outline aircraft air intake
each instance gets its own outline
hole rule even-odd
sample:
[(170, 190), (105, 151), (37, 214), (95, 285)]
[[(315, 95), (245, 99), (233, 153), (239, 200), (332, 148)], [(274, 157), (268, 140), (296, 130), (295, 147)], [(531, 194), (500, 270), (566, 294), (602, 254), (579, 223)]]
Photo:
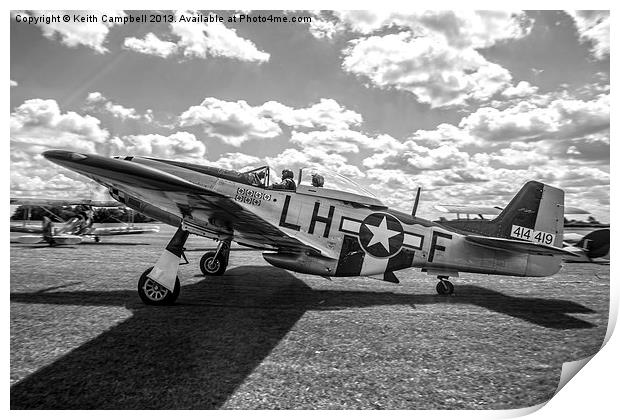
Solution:
[(291, 270), (302, 273), (319, 275), (323, 276), (328, 275), (333, 275), (335, 270), (336, 260), (319, 256), (313, 256), (304, 254), (290, 253), (276, 253), (266, 252), (262, 254), (264, 259), (270, 264), (276, 267)]

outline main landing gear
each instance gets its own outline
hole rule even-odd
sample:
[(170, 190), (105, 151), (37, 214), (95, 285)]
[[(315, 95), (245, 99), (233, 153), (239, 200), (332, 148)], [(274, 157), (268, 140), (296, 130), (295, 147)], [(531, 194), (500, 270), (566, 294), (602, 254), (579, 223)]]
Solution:
[(141, 276), (138, 282), (138, 293), (141, 299), (145, 304), (154, 305), (161, 305), (161, 306), (174, 304), (180, 292), (180, 282), (178, 276), (176, 276), (173, 292), (171, 292), (167, 289), (148, 277), (154, 267), (149, 267)]
[[(138, 282), (138, 292), (141, 299), (147, 305), (172, 305), (180, 294), (180, 282), (177, 274), (179, 264), (182, 258), (187, 262), (184, 255), (184, 248), (189, 232), (179, 227), (154, 266), (144, 271)], [(231, 241), (228, 239), (220, 241), (216, 250), (204, 254), (200, 261), (200, 268), (205, 276), (222, 275), (228, 266), (230, 246)]]
[(168, 244), (155, 265), (146, 270), (141, 276), (138, 282), (138, 293), (141, 299), (145, 304), (152, 305), (170, 305), (174, 303), (180, 292), (180, 282), (177, 274), (179, 265), (184, 249), (184, 245), (190, 232), (188, 232), (179, 227), (173, 237)]
[(209, 251), (203, 255), (200, 261), (200, 269), (205, 276), (218, 276), (223, 274), (227, 267), (229, 258), (230, 246), (230, 240), (219, 241), (216, 251)]
[(449, 281), (448, 280), (448, 276), (438, 276), (439, 281), (436, 286), (436, 290), (439, 295), (450, 295), (454, 293), (454, 288), (453, 284)]

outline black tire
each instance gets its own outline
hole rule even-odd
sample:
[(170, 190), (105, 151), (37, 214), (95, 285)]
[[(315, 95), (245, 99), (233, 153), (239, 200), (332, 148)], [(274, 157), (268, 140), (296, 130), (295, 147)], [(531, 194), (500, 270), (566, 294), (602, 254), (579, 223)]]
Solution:
[(436, 286), (436, 290), (439, 295), (449, 295), (453, 294), (454, 290), (454, 286), (451, 282), (446, 280), (443, 280), (438, 282)]
[(218, 255), (217, 259), (214, 259), (216, 252), (210, 251), (203, 255), (200, 261), (200, 268), (202, 272), (205, 276), (217, 276), (222, 275), (225, 271), (227, 267), (227, 263), (226, 259), (222, 254)]
[(172, 292), (150, 279), (148, 275), (154, 267), (151, 267), (144, 271), (138, 282), (138, 293), (143, 303), (150, 305), (161, 306), (172, 305), (178, 297), (180, 293), (180, 282), (177, 275), (174, 288)]

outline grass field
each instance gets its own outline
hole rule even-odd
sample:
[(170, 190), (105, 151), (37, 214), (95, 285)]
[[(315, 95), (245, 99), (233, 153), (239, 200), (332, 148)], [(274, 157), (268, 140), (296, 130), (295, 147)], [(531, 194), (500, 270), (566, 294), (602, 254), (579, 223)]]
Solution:
[(193, 237), (187, 243), (189, 264), (180, 267), (183, 288), (176, 306), (161, 308), (144, 306), (137, 296), (136, 283), (140, 273), (154, 263), (173, 230), (165, 226), (159, 234), (105, 238), (100, 244), (89, 243), (68, 247), (27, 246), (11, 242), (11, 409), (92, 408), (106, 409), (209, 408), (244, 409), (294, 408), (305, 409), (492, 409), (526, 407), (548, 400), (556, 389), (562, 363), (591, 355), (599, 349), (606, 331), (609, 300), (609, 265), (569, 264), (553, 277), (541, 279), (462, 274), (455, 282), (455, 296), (443, 297), (435, 295), (435, 279), (414, 269), (399, 271), (400, 286), (365, 278), (328, 279), (297, 274), (269, 266), (257, 251), (232, 251), (228, 271), (221, 277), (206, 279), (199, 275), (198, 260), (212, 242)]

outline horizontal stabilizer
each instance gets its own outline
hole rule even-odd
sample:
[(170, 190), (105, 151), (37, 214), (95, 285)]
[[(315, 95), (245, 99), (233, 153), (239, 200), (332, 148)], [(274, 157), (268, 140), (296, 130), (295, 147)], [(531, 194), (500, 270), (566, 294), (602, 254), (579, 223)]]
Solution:
[(502, 211), (502, 207), (478, 206), (459, 205), (443, 204), (439, 204), (434, 206), (437, 210), (445, 213), (464, 214), (473, 214), (494, 215), (498, 215)]
[(564, 255), (579, 256), (573, 252), (554, 246), (503, 238), (489, 237), (483, 236), (469, 235), (465, 237), (466, 241), (474, 244), (496, 249), (513, 252), (552, 256), (557, 255)]
[[(461, 214), (467, 214), (498, 215), (503, 209), (503, 207), (495, 206), (491, 207), (491, 206), (464, 205), (450, 204), (439, 204), (434, 206), (436, 210), (446, 213)], [(576, 207), (564, 207), (564, 214), (578, 215), (579, 214), (591, 214), (587, 211)]]

